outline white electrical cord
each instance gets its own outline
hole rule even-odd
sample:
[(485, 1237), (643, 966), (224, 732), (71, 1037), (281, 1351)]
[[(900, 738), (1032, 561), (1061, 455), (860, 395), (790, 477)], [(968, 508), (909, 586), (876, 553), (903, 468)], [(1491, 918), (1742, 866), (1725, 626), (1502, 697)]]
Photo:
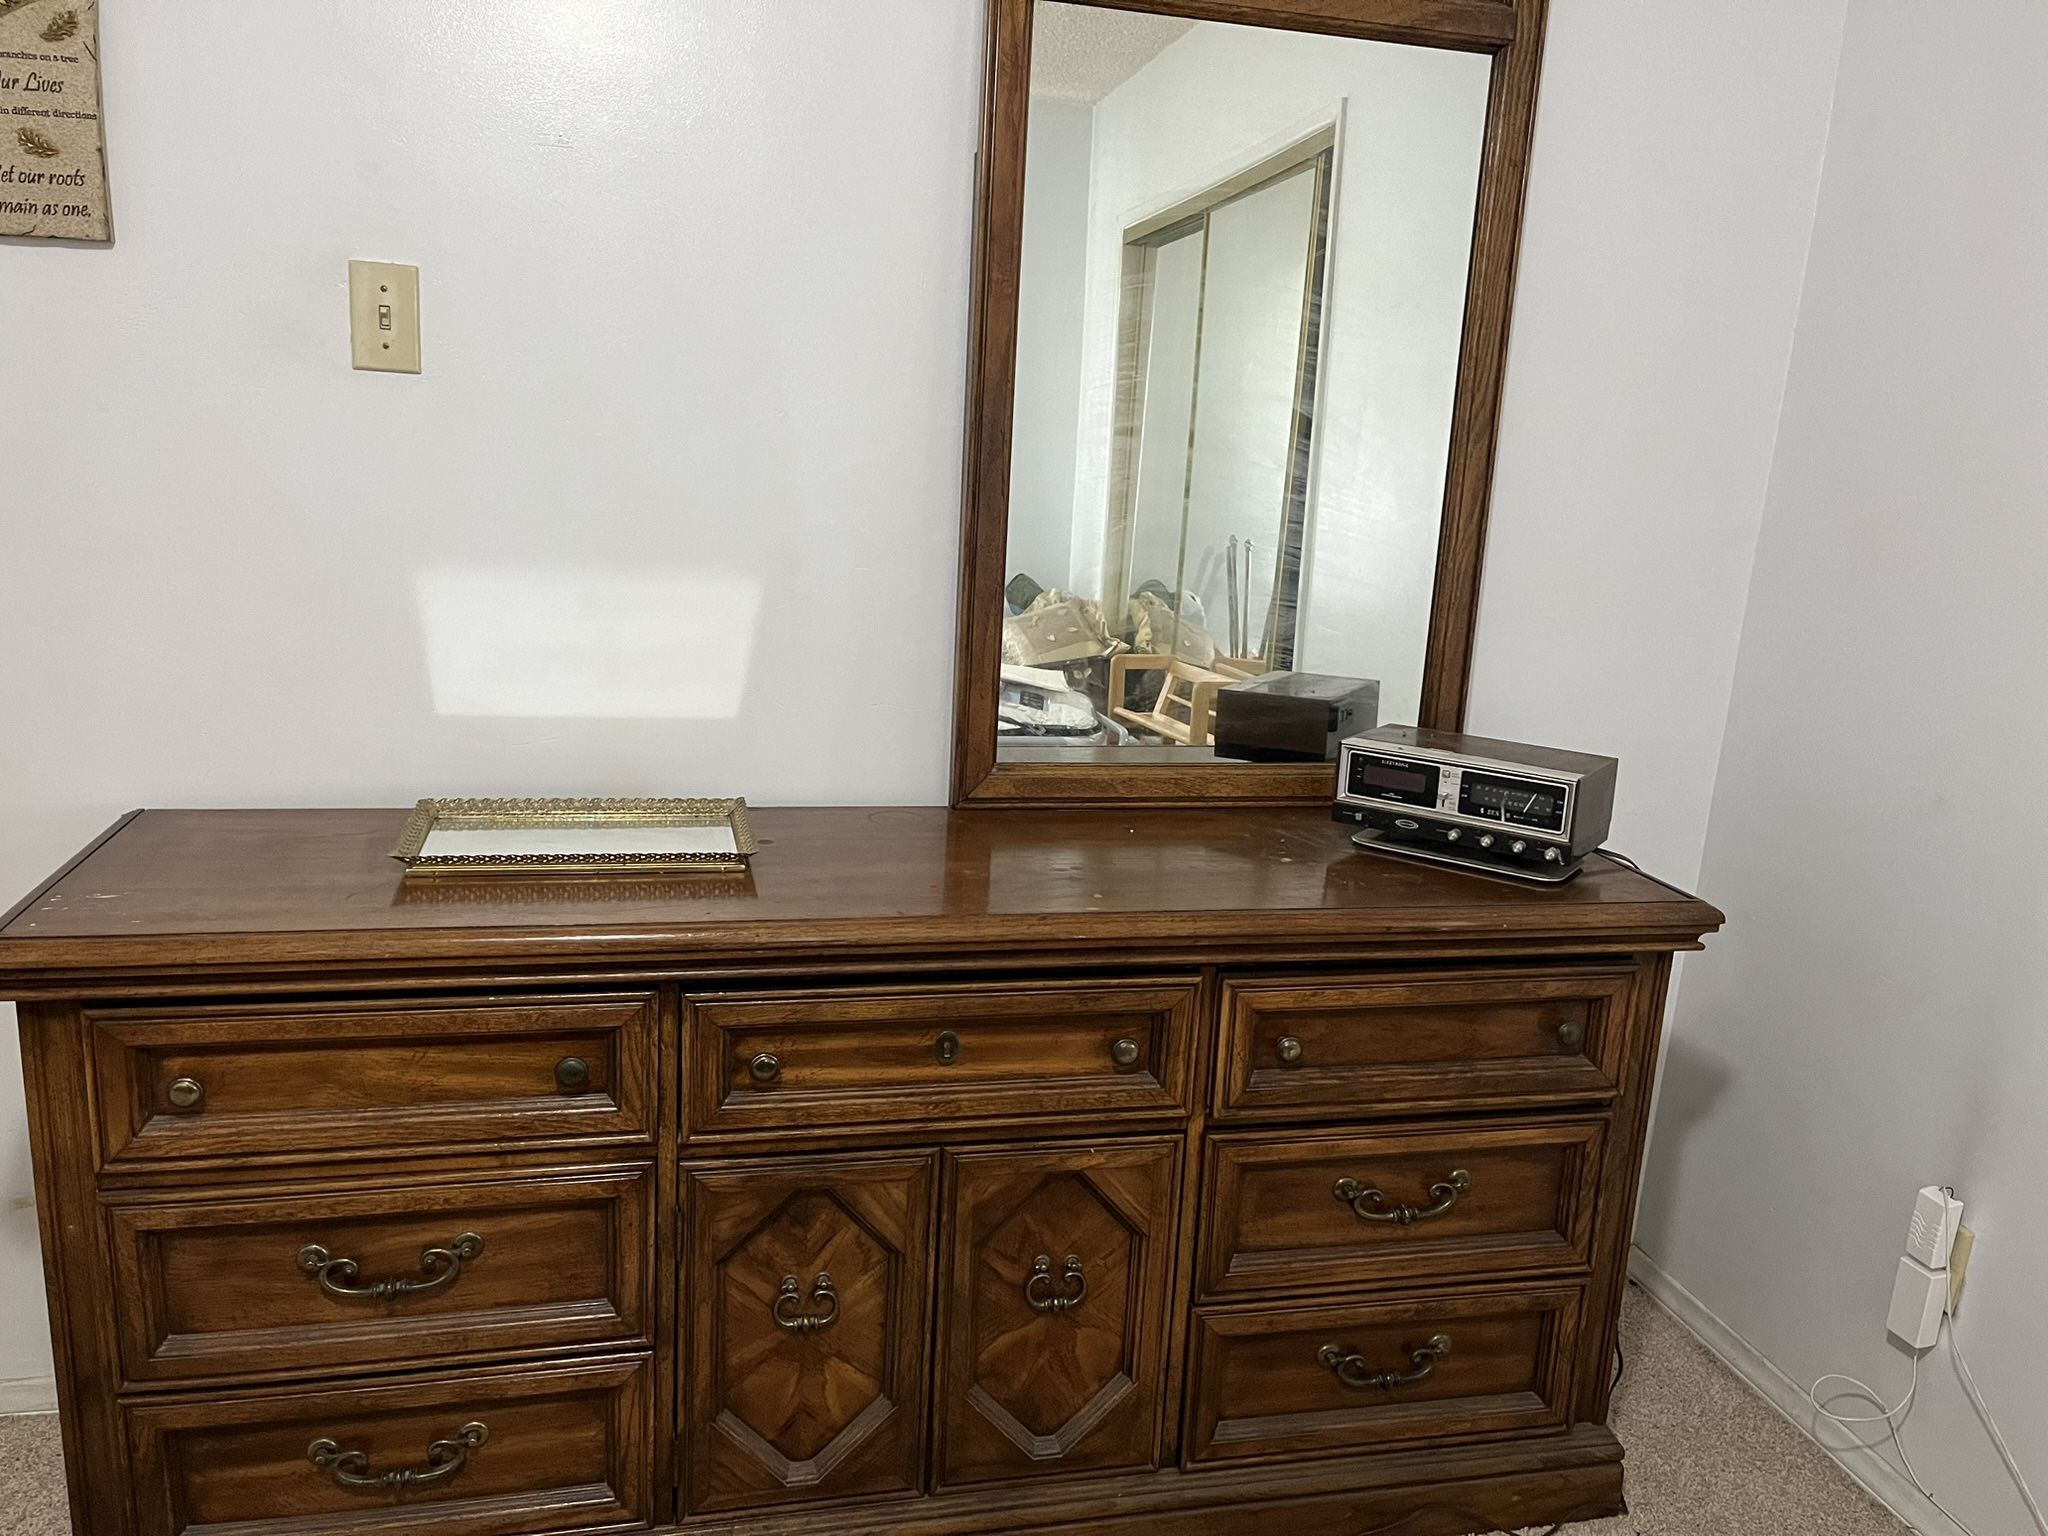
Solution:
[[(1915, 1351), (1909, 1389), (1897, 1405), (1885, 1410), (1882, 1398), (1861, 1380), (1835, 1372), (1818, 1378), (1808, 1390), (1809, 1400), (1817, 1414), (1845, 1428), (1881, 1422), (1887, 1426), (1886, 1436), (1895, 1447), (1902, 1467), (1917, 1492), (1967, 1536), (1976, 1536), (1974, 1531), (1936, 1498), (1919, 1477), (1911, 1461), (1901, 1434), (1916, 1400), (1924, 1351)], [(2015, 1482), (2031, 1518), (2043, 1536), (2048, 1536), (2048, 1523), (1977, 1387), (1964, 1357), (1950, 1316), (1945, 1311), (1939, 1326), (1945, 1329), (1964, 1389), (1989, 1432), (1999, 1456)], [(1884, 1411), (1870, 1416), (1839, 1415), (1823, 1405), (1821, 1389), (1828, 1382), (1843, 1382), (1853, 1391), (1828, 1394), (1830, 1401), (1839, 1396), (1860, 1396)], [(1885, 1441), (1868, 1442), (1856, 1439), (1866, 1449), (1878, 1450)]]
[[(1886, 1436), (1897, 1449), (1900, 1461), (1914, 1487), (1939, 1511), (1968, 1536), (1975, 1536), (1974, 1531), (1939, 1502), (1919, 1479), (1906, 1452), (1902, 1436), (1905, 1421), (1916, 1401), (1923, 1351), (1916, 1351), (1913, 1357), (1912, 1378), (1907, 1392), (1897, 1405), (1871, 1416), (1850, 1416), (1838, 1414), (1823, 1405), (1820, 1392), (1823, 1384), (1832, 1381), (1845, 1382), (1853, 1391), (1849, 1393), (1830, 1394), (1830, 1398), (1846, 1395), (1860, 1396), (1882, 1408), (1883, 1400), (1875, 1391), (1856, 1378), (1834, 1372), (1818, 1378), (1808, 1390), (1809, 1401), (1818, 1414), (1839, 1425), (1848, 1427), (1881, 1422), (1887, 1426)], [(1885, 1441), (1867, 1442), (1856, 1436), (1857, 1443), (1867, 1449), (1878, 1450)]]
[(1913, 1360), (1912, 1380), (1907, 1393), (1898, 1405), (1871, 1416), (1846, 1416), (1834, 1413), (1823, 1405), (1820, 1394), (1822, 1384), (1831, 1381), (1845, 1382), (1855, 1390), (1850, 1394), (1829, 1393), (1829, 1401), (1838, 1396), (1860, 1396), (1881, 1407), (1882, 1399), (1876, 1392), (1858, 1379), (1837, 1373), (1831, 1373), (1818, 1378), (1808, 1390), (1809, 1401), (1818, 1413), (1839, 1425), (1850, 1426), (1882, 1422), (1895, 1427), (1894, 1419), (1910, 1410), (1917, 1393), (1921, 1355), (1916, 1351)]
[(2017, 1487), (2033, 1521), (2044, 1536), (2048, 1536), (2048, 1521), (2013, 1456), (1989, 1408), (1979, 1392), (1963, 1352), (1951, 1317), (1944, 1314), (1943, 1325), (1947, 1329), (1950, 1346), (1966, 1393), (1990, 1434), (1995, 1448)]

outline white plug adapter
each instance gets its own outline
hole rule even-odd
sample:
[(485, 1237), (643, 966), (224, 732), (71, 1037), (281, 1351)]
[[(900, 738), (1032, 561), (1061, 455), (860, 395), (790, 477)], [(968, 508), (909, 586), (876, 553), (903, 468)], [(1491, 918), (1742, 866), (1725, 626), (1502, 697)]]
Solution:
[(1941, 1320), (1948, 1301), (1948, 1278), (1945, 1270), (1932, 1269), (1909, 1257), (1901, 1257), (1899, 1264), (1887, 1320), (1888, 1331), (1914, 1349), (1930, 1348), (1937, 1342)]
[(1908, 1232), (1906, 1251), (1908, 1256), (1929, 1270), (1944, 1270), (1948, 1267), (1951, 1251), (1962, 1219), (1963, 1203), (1943, 1187), (1929, 1186), (1919, 1190)]

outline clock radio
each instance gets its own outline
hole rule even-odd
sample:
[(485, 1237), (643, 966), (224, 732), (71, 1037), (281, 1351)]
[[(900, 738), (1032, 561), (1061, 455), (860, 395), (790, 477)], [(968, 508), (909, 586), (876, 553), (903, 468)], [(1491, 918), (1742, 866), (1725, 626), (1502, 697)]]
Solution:
[(1585, 856), (1599, 847), (1609, 831), (1617, 764), (1616, 759), (1412, 727), (1384, 727), (1345, 739), (1340, 756), (1335, 818), (1364, 827), (1353, 839), (1364, 848), (1550, 883), (1567, 881), (1580, 871)]

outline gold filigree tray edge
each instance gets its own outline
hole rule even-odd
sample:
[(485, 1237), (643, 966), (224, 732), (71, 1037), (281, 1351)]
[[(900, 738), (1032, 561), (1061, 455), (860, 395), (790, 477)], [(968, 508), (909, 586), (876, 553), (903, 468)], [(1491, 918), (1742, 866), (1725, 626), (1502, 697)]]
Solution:
[[(552, 873), (633, 876), (670, 873), (745, 873), (758, 846), (744, 798), (430, 798), (420, 800), (409, 815), (390, 856), (403, 864), (408, 878), (508, 875), (531, 877)], [(486, 828), (572, 824), (612, 826), (727, 826), (733, 834), (737, 855), (694, 853), (531, 854), (478, 854), (425, 856), (422, 851), (431, 832), (444, 818)]]

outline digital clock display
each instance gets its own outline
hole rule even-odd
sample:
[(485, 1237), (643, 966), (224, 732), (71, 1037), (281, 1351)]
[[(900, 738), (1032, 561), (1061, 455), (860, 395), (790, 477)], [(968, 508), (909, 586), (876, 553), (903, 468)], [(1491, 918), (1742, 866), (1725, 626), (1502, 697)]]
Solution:
[(1438, 791), (1439, 771), (1433, 767), (1408, 761), (1358, 753), (1350, 759), (1349, 793), (1357, 796), (1419, 807), (1435, 807)]
[(1480, 774), (1468, 770), (1462, 777), (1459, 810), (1467, 816), (1545, 830), (1561, 834), (1565, 831), (1566, 790), (1561, 785)]

